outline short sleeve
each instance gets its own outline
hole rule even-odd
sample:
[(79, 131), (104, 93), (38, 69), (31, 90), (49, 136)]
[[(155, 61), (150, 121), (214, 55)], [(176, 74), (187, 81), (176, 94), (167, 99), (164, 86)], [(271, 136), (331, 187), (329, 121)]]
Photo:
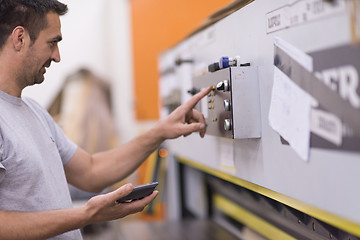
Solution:
[(65, 165), (74, 155), (77, 149), (77, 145), (73, 142), (65, 135), (63, 131), (54, 120), (47, 111), (43, 108), (36, 102), (33, 100), (29, 98), (24, 98), (24, 101), (32, 108), (34, 112), (39, 118), (43, 122), (44, 126), (47, 126), (53, 139), (55, 143), (61, 158), (63, 165)]
[(5, 176), (6, 169), (5, 168), (1, 163), (0, 161), (0, 183), (1, 183)]
[(54, 122), (54, 128), (55, 132), (53, 133), (55, 137), (55, 141), (60, 155), (62, 160), (64, 166), (72, 157), (73, 157), (77, 149), (78, 148), (76, 144), (71, 141), (64, 133), (62, 129)]
[(5, 168), (2, 163), (2, 162), (4, 158), (3, 143), (3, 139), (1, 134), (1, 130), (0, 133), (0, 183), (1, 183), (5, 176), (6, 169)]

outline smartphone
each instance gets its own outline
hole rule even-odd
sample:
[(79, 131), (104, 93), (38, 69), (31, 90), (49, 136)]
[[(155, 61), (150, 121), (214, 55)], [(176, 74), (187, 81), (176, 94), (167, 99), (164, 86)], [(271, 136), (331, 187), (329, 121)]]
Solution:
[(137, 186), (134, 187), (132, 192), (128, 195), (117, 200), (116, 202), (120, 203), (132, 201), (136, 200), (141, 199), (151, 194), (155, 189), (158, 184), (158, 182), (154, 182), (150, 183)]

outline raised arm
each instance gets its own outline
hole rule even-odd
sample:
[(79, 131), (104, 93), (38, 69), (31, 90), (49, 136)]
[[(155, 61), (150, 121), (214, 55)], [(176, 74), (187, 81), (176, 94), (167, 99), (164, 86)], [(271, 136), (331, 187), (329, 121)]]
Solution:
[[(204, 90), (196, 95), (186, 103), (175, 110), (166, 118), (158, 122), (156, 126), (128, 143), (118, 148), (106, 152), (98, 153), (92, 156), (79, 148), (74, 156), (65, 166), (65, 171), (69, 182), (85, 190), (92, 191), (99, 191), (105, 187), (114, 183), (125, 177), (134, 170), (166, 139), (170, 139), (178, 137), (182, 135), (186, 136), (193, 132), (198, 132), (202, 138), (206, 130), (204, 117), (197, 111), (193, 109), (197, 102), (199, 101), (210, 92), (210, 88)], [(107, 194), (97, 196), (90, 199), (85, 206), (71, 209), (57, 210), (38, 212), (18, 212), (4, 211), (0, 210), (0, 222), (4, 223), (0, 228), (0, 239), (9, 239), (13, 240), (22, 239), (33, 240), (45, 239), (68, 231), (80, 228), (88, 224), (103, 221), (114, 220), (140, 211), (155, 198), (158, 192), (154, 191), (151, 195), (139, 200), (129, 203), (116, 203), (116, 200), (129, 194), (133, 188), (132, 184), (127, 184), (114, 191)]]
[(198, 132), (202, 138), (206, 130), (205, 120), (201, 113), (194, 109), (194, 106), (205, 96), (210, 92), (210, 87), (195, 95), (187, 102), (176, 109), (166, 118), (160, 121), (151, 129), (124, 145), (112, 150), (95, 154), (92, 156), (79, 148), (75, 155), (65, 166), (66, 175), (69, 182), (81, 189), (93, 192), (97, 192), (110, 185), (124, 178), (134, 171), (164, 140), (176, 138), (180, 136), (186, 136), (194, 132)]

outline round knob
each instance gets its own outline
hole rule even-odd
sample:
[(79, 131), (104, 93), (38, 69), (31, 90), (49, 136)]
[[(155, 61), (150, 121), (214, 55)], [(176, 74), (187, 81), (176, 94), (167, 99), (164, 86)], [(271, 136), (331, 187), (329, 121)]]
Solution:
[(224, 129), (225, 131), (229, 131), (232, 130), (232, 124), (231, 119), (225, 119), (224, 122)]
[(231, 111), (231, 104), (230, 100), (226, 99), (224, 101), (224, 107), (225, 111)]
[(219, 90), (223, 90), (225, 93), (225, 91), (229, 91), (230, 89), (230, 85), (229, 80), (225, 80), (221, 82), (220, 82), (216, 85), (216, 89)]

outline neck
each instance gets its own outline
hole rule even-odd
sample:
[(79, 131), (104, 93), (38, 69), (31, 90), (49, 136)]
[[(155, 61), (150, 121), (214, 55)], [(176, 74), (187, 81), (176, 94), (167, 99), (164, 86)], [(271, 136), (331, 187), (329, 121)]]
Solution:
[(17, 70), (13, 67), (19, 65), (13, 62), (8, 59), (4, 58), (4, 53), (0, 52), (0, 90), (10, 95), (17, 97), (21, 97), (21, 94), (24, 87), (19, 86), (17, 78)]
[(19, 87), (17, 79), (15, 75), (8, 71), (6, 71), (2, 66), (0, 61), (0, 90), (10, 95), (17, 97), (21, 97), (21, 95), (23, 88)]
[(20, 89), (16, 89), (12, 87), (8, 86), (5, 86), (1, 83), (0, 82), (1, 87), (0, 85), (0, 90), (12, 96), (17, 97), (21, 97), (22, 90)]

